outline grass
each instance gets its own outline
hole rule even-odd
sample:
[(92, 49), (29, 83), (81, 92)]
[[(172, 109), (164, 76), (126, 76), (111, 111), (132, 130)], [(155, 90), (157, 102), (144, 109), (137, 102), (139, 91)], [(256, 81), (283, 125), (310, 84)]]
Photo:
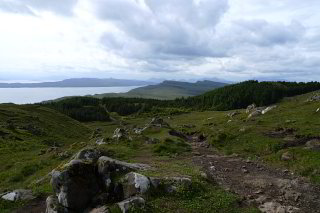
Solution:
[[(44, 195), (53, 193), (49, 183), (49, 179), (41, 183), (36, 184), (35, 182), (45, 176), (60, 164), (66, 161), (66, 159), (61, 159), (57, 153), (67, 150), (71, 154), (77, 151), (81, 146), (81, 142), (88, 140), (91, 130), (82, 124), (72, 119), (53, 110), (44, 107), (33, 105), (26, 105), (0, 104), (0, 186), (0, 193), (20, 188), (32, 189), (35, 195)], [(0, 207), (0, 212), (8, 212), (24, 204), (22, 203), (5, 202), (1, 200)], [(59, 146), (57, 151), (46, 152), (53, 146)]]

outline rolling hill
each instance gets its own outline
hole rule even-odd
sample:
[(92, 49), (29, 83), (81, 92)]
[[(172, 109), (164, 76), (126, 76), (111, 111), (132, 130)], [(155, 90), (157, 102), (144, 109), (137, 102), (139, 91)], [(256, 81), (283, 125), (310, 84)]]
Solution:
[(186, 97), (199, 95), (205, 92), (228, 85), (225, 83), (216, 82), (205, 80), (203, 81), (198, 81), (194, 83), (187, 82), (171, 81), (164, 81), (159, 84), (136, 88), (126, 93), (110, 93), (95, 95), (94, 97), (100, 98), (107, 97), (126, 97), (145, 98), (165, 100), (170, 100), (181, 97)]

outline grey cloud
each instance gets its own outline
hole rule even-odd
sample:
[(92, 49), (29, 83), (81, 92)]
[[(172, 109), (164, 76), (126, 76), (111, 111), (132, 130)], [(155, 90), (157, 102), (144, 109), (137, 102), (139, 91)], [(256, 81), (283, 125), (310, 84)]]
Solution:
[(34, 15), (34, 12), (31, 10), (42, 10), (51, 11), (60, 15), (71, 16), (73, 13), (73, 8), (79, 0), (1, 0), (4, 2), (0, 2), (0, 10), (7, 12), (25, 14)]
[(241, 20), (235, 22), (236, 27), (239, 28), (238, 31), (243, 36), (241, 39), (249, 43), (253, 43), (257, 45), (265, 46), (276, 45), (282, 45), (287, 43), (296, 42), (302, 39), (305, 32), (305, 29), (299, 22), (295, 21), (288, 25), (285, 25), (281, 23), (269, 23), (264, 20)]
[[(99, 18), (112, 22), (131, 39), (137, 40), (129, 42), (137, 42), (144, 43), (147, 51), (144, 57), (160, 57), (165, 58), (166, 56), (175, 57), (200, 57), (204, 56), (219, 57), (225, 54), (221, 51), (213, 47), (211, 42), (216, 26), (219, 22), (221, 17), (228, 9), (228, 0), (204, 0), (200, 1), (186, 0), (166, 0), (162, 1), (146, 0), (144, 5), (137, 1), (123, 0), (96, 0), (96, 10)], [(102, 38), (101, 42), (107, 46), (111, 43)], [(122, 43), (126, 43), (125, 39)]]

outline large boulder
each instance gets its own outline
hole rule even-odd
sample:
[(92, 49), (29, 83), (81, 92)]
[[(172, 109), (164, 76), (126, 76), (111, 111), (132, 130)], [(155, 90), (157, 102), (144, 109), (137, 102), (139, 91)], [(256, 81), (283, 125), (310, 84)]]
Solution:
[(62, 170), (63, 171), (54, 170), (52, 173), (51, 183), (54, 191), (58, 199), (58, 203), (62, 206), (71, 210), (77, 211), (85, 209), (90, 203), (92, 198), (99, 192), (99, 181), (96, 174), (94, 164), (90, 163), (80, 160), (73, 160), (66, 164)]
[(137, 197), (132, 197), (118, 203), (117, 204), (120, 209), (122, 212), (123, 213), (128, 213), (131, 208), (136, 207), (140, 208), (144, 207), (145, 203), (145, 200), (143, 198), (139, 197), (135, 196)]
[(129, 172), (131, 173), (126, 174), (122, 181), (121, 181), (123, 186), (124, 196), (126, 198), (128, 198), (134, 195), (142, 195), (148, 192), (149, 189), (151, 184), (149, 178), (145, 176), (134, 172)]

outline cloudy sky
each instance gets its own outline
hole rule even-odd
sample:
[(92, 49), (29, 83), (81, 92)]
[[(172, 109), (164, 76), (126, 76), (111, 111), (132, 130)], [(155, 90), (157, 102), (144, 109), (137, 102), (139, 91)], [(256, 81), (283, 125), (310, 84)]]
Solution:
[(109, 77), (133, 79), (165, 78), (174, 79), (220, 78), (233, 81), (249, 79), (277, 79), (303, 81), (320, 80), (320, 0), (152, 0), (0, 0), (0, 81), (25, 80), (23, 81), (55, 80), (73, 77)]

